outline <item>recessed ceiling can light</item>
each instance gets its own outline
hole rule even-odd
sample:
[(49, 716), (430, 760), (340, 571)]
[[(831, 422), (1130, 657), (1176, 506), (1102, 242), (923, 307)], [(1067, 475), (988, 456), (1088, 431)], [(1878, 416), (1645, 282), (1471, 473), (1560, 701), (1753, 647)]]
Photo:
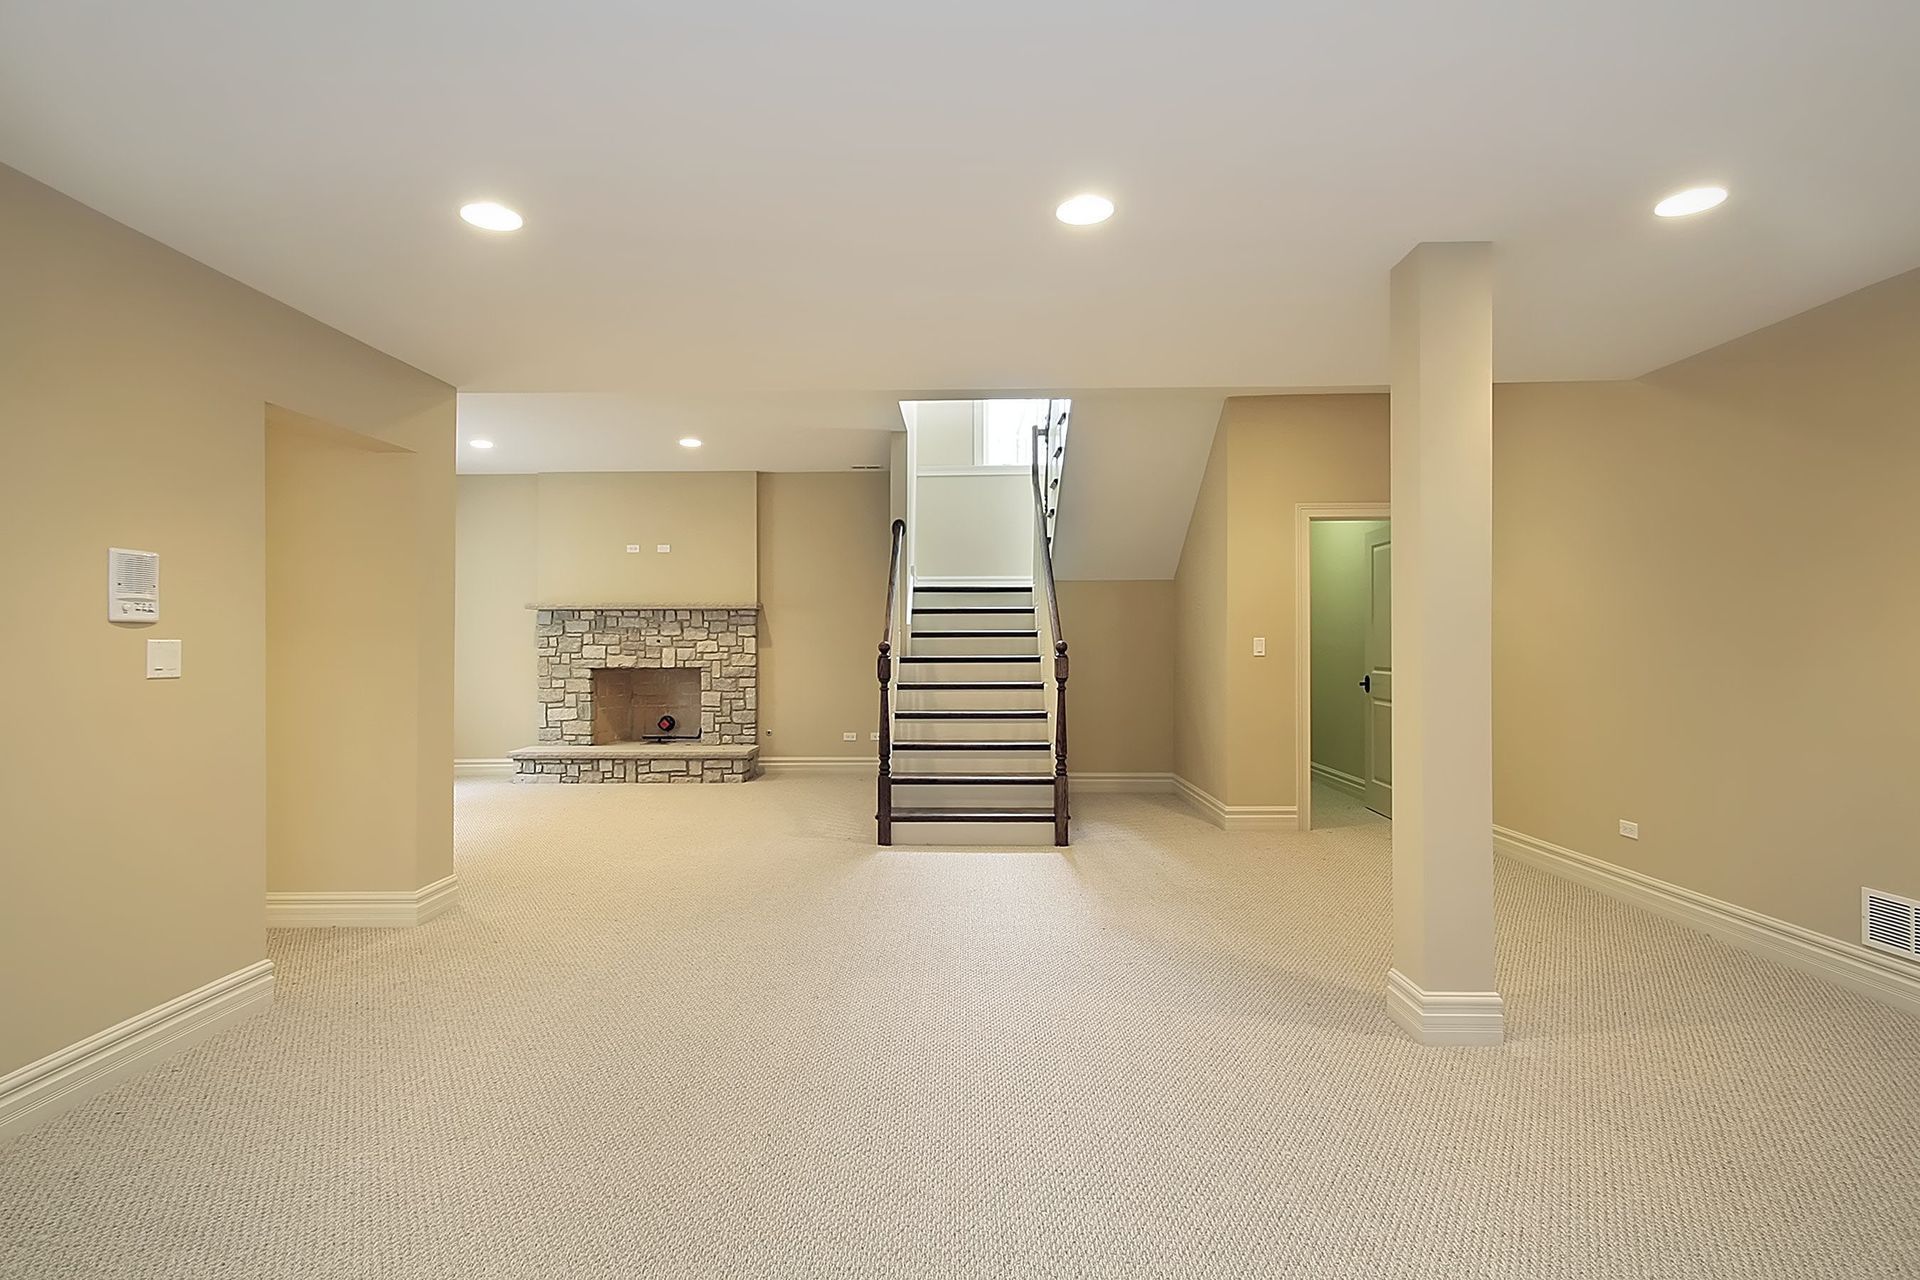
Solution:
[(491, 231), (513, 231), (523, 227), (523, 217), (512, 209), (493, 201), (480, 201), (466, 204), (460, 208), (460, 216), (471, 225)]
[(702, 441), (698, 438), (690, 436), (681, 438), (678, 442), (682, 448), (696, 449), (702, 446)]
[(1661, 200), (1654, 208), (1655, 215), (1665, 218), (1681, 217), (1699, 213), (1716, 207), (1727, 199), (1728, 193), (1726, 189), (1715, 186), (1703, 186), (1680, 191)]
[(1057, 219), (1066, 224), (1080, 226), (1097, 224), (1110, 218), (1114, 211), (1114, 204), (1110, 199), (1096, 194), (1084, 193), (1072, 197), (1061, 203), (1056, 210)]
[(485, 439), (473, 439), (469, 441), (469, 447), (480, 450), (489, 450), (493, 448), (494, 444), (491, 440)]

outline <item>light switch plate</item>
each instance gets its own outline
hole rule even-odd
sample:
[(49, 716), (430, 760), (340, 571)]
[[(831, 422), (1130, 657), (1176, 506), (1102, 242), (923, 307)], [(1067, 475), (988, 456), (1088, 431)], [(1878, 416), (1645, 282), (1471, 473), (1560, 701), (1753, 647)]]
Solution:
[(1257, 636), (1253, 638), (1253, 656), (1260, 657), (1266, 656), (1266, 638), (1262, 636)]
[(146, 643), (146, 678), (151, 679), (176, 679), (182, 676), (182, 640), (148, 639)]

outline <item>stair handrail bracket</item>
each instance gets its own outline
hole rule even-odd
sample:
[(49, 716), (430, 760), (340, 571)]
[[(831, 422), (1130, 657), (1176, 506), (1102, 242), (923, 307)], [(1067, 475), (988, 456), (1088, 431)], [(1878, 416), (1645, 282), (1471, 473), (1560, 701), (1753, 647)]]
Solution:
[(879, 695), (877, 807), (876, 814), (878, 842), (883, 847), (892, 845), (893, 808), (891, 778), (892, 721), (890, 699), (894, 670), (894, 646), (897, 632), (903, 550), (906, 528), (905, 520), (895, 518), (891, 527), (891, 542), (885, 623), (876, 664)]
[(1044, 589), (1048, 635), (1052, 642), (1055, 692), (1052, 721), (1054, 762), (1053, 803), (1056, 847), (1069, 845), (1070, 827), (1068, 765), (1067, 686), (1069, 671), (1069, 647), (1061, 626), (1052, 556), (1052, 512), (1049, 501), (1049, 490), (1054, 488), (1058, 469), (1057, 456), (1047, 447), (1063, 434), (1064, 422), (1056, 423), (1051, 401), (1048, 424), (1035, 427), (1034, 463), (1031, 474), (1034, 496), (1036, 589)]

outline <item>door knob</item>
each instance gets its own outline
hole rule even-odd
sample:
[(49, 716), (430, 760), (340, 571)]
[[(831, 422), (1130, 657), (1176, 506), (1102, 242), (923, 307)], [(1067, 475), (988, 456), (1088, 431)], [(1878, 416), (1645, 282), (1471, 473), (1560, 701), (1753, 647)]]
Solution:
[(1370, 674), (1361, 679), (1358, 683), (1363, 690), (1370, 692), (1371, 686), (1371, 679)]

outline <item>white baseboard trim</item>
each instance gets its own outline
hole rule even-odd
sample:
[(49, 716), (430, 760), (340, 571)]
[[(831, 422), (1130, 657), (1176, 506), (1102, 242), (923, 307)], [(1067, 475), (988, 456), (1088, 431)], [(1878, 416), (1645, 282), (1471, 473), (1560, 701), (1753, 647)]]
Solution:
[(1504, 1013), (1502, 997), (1496, 992), (1445, 992), (1424, 990), (1396, 969), (1389, 969), (1386, 998), (1389, 1015), (1420, 1044), (1440, 1046), (1490, 1046), (1504, 1043)]
[(1366, 791), (1364, 779), (1320, 763), (1312, 763), (1310, 767), (1313, 777), (1363, 800)]
[(0, 1142), (25, 1133), (124, 1080), (152, 1069), (165, 1059), (250, 1016), (265, 1011), (272, 1004), (273, 964), (265, 959), (166, 1002), (0, 1078)]
[(1079, 772), (1070, 770), (1069, 782), (1070, 792), (1088, 794), (1169, 794), (1177, 791), (1174, 777), (1171, 773), (1157, 772)]
[(1178, 774), (1172, 776), (1174, 789), (1213, 824), (1226, 831), (1298, 830), (1298, 815), (1296, 806), (1230, 806)]
[(510, 759), (474, 758), (476, 759), (456, 759), (453, 766), (455, 777), (511, 776), (514, 771), (514, 762)]
[(805, 774), (865, 775), (877, 778), (878, 761), (877, 754), (855, 757), (761, 757), (759, 763), (762, 773), (772, 775)]
[(1498, 825), (1494, 830), (1495, 851), (1701, 930), (1729, 944), (1827, 980), (1906, 1012), (1920, 1017), (1920, 971), (1891, 958), (1884, 961), (1867, 947), (1810, 930)]
[(406, 891), (271, 892), (266, 895), (266, 923), (268, 928), (328, 927), (408, 927), (422, 924), (451, 909), (458, 897), (457, 877), (451, 875), (419, 889)]

